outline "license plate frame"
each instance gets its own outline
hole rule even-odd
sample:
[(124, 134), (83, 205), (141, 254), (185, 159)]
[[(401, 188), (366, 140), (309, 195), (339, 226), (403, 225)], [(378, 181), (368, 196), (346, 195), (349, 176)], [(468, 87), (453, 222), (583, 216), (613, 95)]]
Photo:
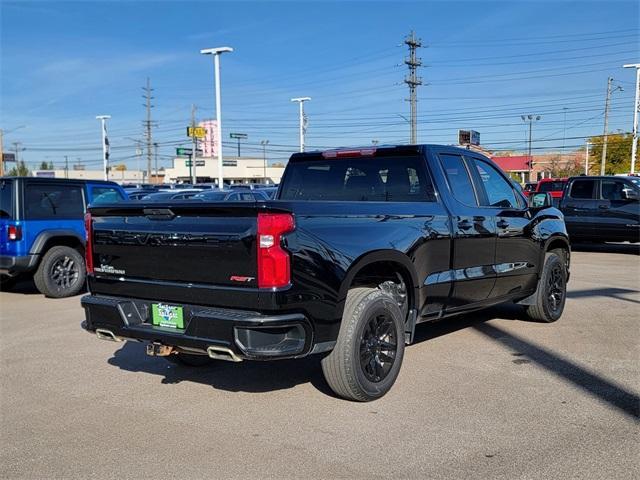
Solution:
[(184, 330), (184, 307), (181, 305), (176, 305), (161, 303), (151, 303), (151, 315), (152, 325), (155, 327), (169, 328), (175, 330)]

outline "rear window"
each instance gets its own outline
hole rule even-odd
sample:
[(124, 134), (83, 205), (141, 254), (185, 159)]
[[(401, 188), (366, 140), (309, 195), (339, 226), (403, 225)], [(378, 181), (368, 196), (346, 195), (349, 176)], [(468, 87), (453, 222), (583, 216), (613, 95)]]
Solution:
[(0, 183), (0, 218), (13, 218), (13, 202), (12, 187), (13, 185), (12, 180), (2, 180)]
[(58, 184), (27, 184), (25, 190), (25, 217), (28, 219), (66, 219), (83, 218), (84, 212), (84, 206), (82, 186), (78, 185)]
[(538, 191), (541, 192), (562, 191), (563, 190), (566, 183), (567, 182), (561, 181), (553, 181), (549, 182), (541, 182), (539, 185)]
[(435, 195), (432, 183), (427, 174), (423, 157), (380, 157), (331, 159), (326, 161), (319, 160), (300, 161), (289, 163), (281, 190), (280, 199), (285, 200), (348, 201), (409, 202), (435, 202)]

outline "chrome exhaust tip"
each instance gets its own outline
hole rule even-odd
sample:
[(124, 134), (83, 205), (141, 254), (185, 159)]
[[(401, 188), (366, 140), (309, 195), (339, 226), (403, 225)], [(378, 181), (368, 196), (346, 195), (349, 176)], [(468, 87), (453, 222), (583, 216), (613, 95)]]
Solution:
[(209, 346), (207, 349), (207, 353), (211, 359), (228, 361), (235, 362), (241, 362), (243, 359), (239, 357), (230, 349), (226, 347), (216, 346)]
[(121, 342), (124, 340), (123, 339), (114, 335), (114, 333), (109, 330), (103, 329), (96, 329), (95, 332), (98, 339), (117, 342)]
[(146, 344), (146, 354), (150, 356), (160, 356), (162, 357), (171, 355), (173, 352), (173, 347), (160, 344), (156, 343)]

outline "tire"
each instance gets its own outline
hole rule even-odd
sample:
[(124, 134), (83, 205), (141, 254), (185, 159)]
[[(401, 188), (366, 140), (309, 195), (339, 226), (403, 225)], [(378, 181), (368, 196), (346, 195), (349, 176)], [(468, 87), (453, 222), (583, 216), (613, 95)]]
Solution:
[(41, 261), (34, 275), (34, 282), (38, 290), (47, 297), (58, 298), (69, 297), (75, 295), (83, 288), (86, 277), (85, 265), (83, 256), (76, 250), (70, 247), (64, 246), (55, 246), (47, 251)]
[(199, 367), (208, 365), (212, 363), (212, 359), (206, 355), (188, 354), (180, 352), (179, 353), (170, 355), (167, 357), (167, 360), (175, 364), (179, 364), (191, 367)]
[(559, 319), (564, 309), (566, 298), (566, 283), (567, 275), (566, 266), (564, 258), (565, 254), (562, 250), (553, 250), (545, 254), (545, 261), (541, 277), (535, 295), (535, 303), (527, 307), (527, 315), (533, 320), (550, 323)]
[(400, 370), (404, 353), (404, 319), (396, 302), (390, 294), (376, 288), (353, 288), (348, 293), (337, 342), (333, 352), (322, 360), (322, 369), (327, 383), (337, 395), (346, 399), (364, 402), (378, 399), (387, 393), (394, 384)]

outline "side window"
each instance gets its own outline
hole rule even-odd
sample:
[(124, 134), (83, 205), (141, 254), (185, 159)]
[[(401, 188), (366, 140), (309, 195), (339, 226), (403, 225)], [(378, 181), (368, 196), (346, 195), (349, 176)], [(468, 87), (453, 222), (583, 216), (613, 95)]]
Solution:
[(13, 185), (12, 180), (0, 180), (0, 218), (12, 218), (13, 214), (13, 202), (12, 187)]
[(570, 197), (576, 199), (591, 199), (595, 198), (594, 193), (596, 181), (594, 180), (588, 180), (575, 180), (571, 187), (570, 192)]
[(623, 193), (625, 186), (624, 182), (617, 180), (602, 180), (601, 185), (601, 194), (603, 199), (618, 201), (624, 200)]
[(239, 195), (237, 193), (233, 193), (226, 199), (229, 201), (238, 201), (239, 199)]
[(125, 200), (121, 194), (119, 190), (113, 187), (95, 186), (91, 188), (92, 198), (91, 203), (95, 205), (96, 204), (113, 203), (117, 203), (121, 202)]
[(478, 204), (475, 195), (473, 186), (467, 170), (463, 161), (462, 156), (451, 154), (441, 154), (439, 157), (445, 170), (448, 182), (453, 195), (458, 201), (471, 206), (475, 206)]
[(83, 200), (82, 187), (78, 185), (50, 184), (27, 184), (25, 191), (25, 217), (28, 219), (60, 219), (83, 218), (84, 212), (84, 204)]
[(488, 206), (506, 208), (519, 208), (519, 204), (512, 186), (495, 168), (486, 162), (473, 158), (472, 161), (477, 170), (487, 195), (488, 202)]

